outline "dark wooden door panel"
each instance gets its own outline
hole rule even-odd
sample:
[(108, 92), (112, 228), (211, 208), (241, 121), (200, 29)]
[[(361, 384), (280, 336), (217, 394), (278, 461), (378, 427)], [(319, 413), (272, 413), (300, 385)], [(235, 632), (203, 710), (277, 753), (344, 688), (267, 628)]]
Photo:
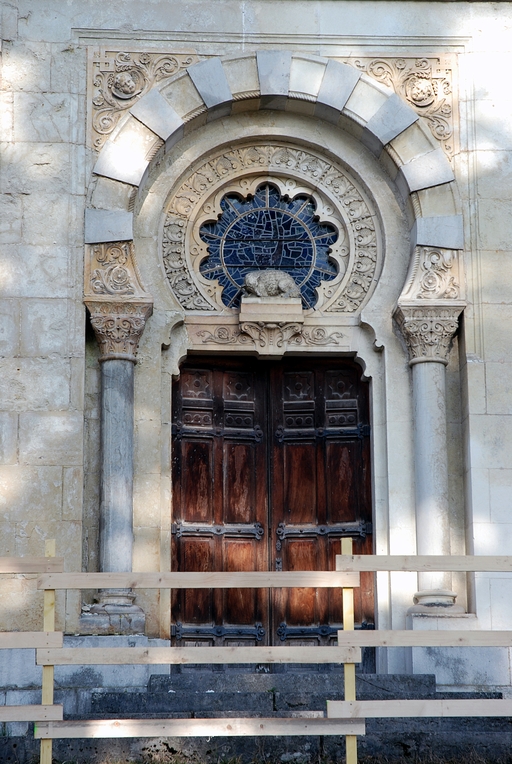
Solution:
[[(194, 364), (185, 364), (173, 391), (173, 565), (180, 570), (311, 570), (334, 569), (341, 536), (352, 535), (355, 553), (372, 553), (368, 408), (368, 385), (360, 380), (361, 370), (354, 362), (296, 359), (264, 364), (253, 359), (199, 359)], [(342, 623), (341, 591), (318, 589), (260, 591), (235, 589), (214, 591), (194, 590), (173, 594), (173, 617), (179, 644), (260, 644), (265, 643), (326, 644), (335, 640), (336, 630)], [(361, 588), (355, 592), (356, 621), (373, 623), (373, 574), (362, 574)]]

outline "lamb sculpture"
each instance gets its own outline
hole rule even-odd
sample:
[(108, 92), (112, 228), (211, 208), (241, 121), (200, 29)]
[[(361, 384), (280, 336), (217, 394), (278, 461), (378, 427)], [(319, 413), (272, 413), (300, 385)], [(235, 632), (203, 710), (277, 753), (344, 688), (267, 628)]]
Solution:
[(288, 273), (278, 270), (268, 269), (261, 271), (254, 271), (247, 274), (244, 283), (244, 289), (246, 294), (263, 298), (268, 297), (274, 297), (297, 298), (301, 296), (300, 290), (292, 277)]

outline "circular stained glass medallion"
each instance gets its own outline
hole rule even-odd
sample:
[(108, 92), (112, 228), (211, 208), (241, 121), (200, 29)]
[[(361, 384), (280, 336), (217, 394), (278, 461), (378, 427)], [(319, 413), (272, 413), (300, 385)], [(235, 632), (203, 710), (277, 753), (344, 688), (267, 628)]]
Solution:
[(201, 225), (200, 237), (208, 246), (209, 256), (203, 260), (200, 266), (200, 273), (207, 279), (216, 279), (223, 288), (222, 301), (228, 307), (237, 308), (240, 303), (245, 277), (250, 271), (273, 269), (288, 272), (300, 289), (304, 308), (313, 308), (317, 299), (315, 288), (319, 286), (321, 281), (331, 281), (337, 274), (337, 267), (329, 258), (330, 248), (338, 238), (338, 233), (332, 224), (318, 222), (315, 202), (310, 196), (299, 195), (292, 199), (282, 196), (276, 186), (266, 183), (258, 187), (254, 195), (243, 199), (234, 193), (225, 194), (220, 204), (222, 213), (217, 221)]

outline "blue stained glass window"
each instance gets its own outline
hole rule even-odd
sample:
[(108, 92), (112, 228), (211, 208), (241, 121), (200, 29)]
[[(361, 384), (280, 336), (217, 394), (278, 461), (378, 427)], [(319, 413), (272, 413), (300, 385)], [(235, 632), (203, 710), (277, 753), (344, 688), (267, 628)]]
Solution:
[(226, 307), (239, 307), (245, 277), (249, 272), (274, 268), (289, 273), (300, 288), (304, 308), (313, 308), (317, 298), (315, 288), (323, 281), (333, 280), (337, 273), (336, 265), (329, 260), (330, 247), (339, 237), (334, 225), (319, 222), (314, 201), (310, 196), (300, 195), (291, 200), (287, 197), (282, 197), (278, 189), (266, 182), (258, 187), (254, 195), (244, 199), (234, 193), (228, 194), (221, 200), (222, 213), (217, 221), (205, 224), (200, 229), (200, 237), (208, 246), (209, 256), (202, 261), (200, 271), (207, 279), (217, 279), (223, 288), (222, 299)]

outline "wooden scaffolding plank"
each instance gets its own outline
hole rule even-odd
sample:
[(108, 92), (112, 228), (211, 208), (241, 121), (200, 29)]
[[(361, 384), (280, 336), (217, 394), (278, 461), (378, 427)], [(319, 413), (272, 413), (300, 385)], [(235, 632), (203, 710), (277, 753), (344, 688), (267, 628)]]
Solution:
[(38, 648), (61, 648), (63, 644), (63, 636), (62, 632), (51, 632), (45, 631), (43, 632), (0, 632), (0, 649)]
[(7, 574), (54, 573), (59, 573), (63, 571), (63, 558), (31, 557), (18, 558), (14, 557), (0, 557), (0, 574)]
[(428, 572), (432, 571), (451, 572), (512, 572), (512, 556), (446, 556), (380, 555), (336, 555), (336, 570), (341, 571), (371, 572), (382, 571)]
[(512, 646), (512, 631), (465, 631), (461, 630), (445, 631), (375, 630), (362, 630), (355, 632), (338, 631), (338, 646), (343, 647), (349, 646), (368, 647), (453, 647), (490, 646), (507, 647)]
[(35, 725), (35, 739), (151, 737), (204, 737), (227, 736), (336, 735), (365, 735), (365, 720), (340, 720), (319, 718), (226, 718), (201, 719), (117, 719), (50, 722)]
[(512, 699), (503, 700), (499, 699), (455, 699), (443, 700), (403, 699), (399, 700), (339, 701), (327, 701), (327, 712), (328, 718), (348, 719), (367, 718), (442, 717), (507, 717), (512, 716)]
[(63, 709), (62, 705), (18, 705), (16, 706), (0, 706), (0, 722), (46, 721), (57, 720), (63, 720)]
[(85, 648), (39, 649), (37, 653), (37, 665), (92, 665), (187, 664), (276, 663), (312, 663), (316, 664), (341, 663), (359, 663), (361, 659), (361, 651), (359, 647), (277, 646), (273, 647), (263, 646), (230, 646), (226, 647), (168, 647), (146, 648), (129, 647), (109, 648)]
[(46, 574), (39, 577), (37, 583), (38, 589), (85, 589), (108, 588), (140, 588), (144, 589), (161, 588), (195, 589), (214, 588), (279, 588), (302, 587), (332, 588), (337, 587), (359, 587), (359, 572), (342, 573), (334, 571), (297, 571), (281, 572), (251, 571), (249, 572), (187, 572), (161, 573), (155, 572), (135, 573), (131, 572), (121, 573), (80, 573)]

